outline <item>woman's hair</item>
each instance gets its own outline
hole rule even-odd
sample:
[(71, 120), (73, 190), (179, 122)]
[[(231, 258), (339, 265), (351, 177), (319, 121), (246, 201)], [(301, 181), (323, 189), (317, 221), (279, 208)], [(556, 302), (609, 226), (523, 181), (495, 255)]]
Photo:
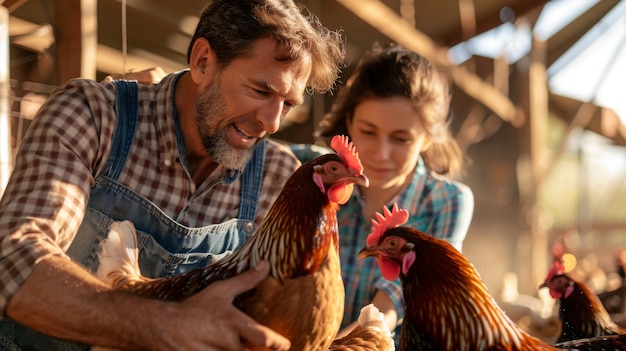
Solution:
[(337, 98), (330, 111), (323, 117), (314, 136), (320, 137), (327, 141), (334, 135), (341, 134), (348, 135), (347, 131), (346, 118), (352, 118), (356, 107), (364, 101), (377, 98), (406, 97), (412, 101), (426, 133), (426, 140), (431, 145), (421, 155), (427, 167), (438, 174), (453, 176), (461, 171), (463, 164), (463, 152), (449, 129), (449, 111), (450, 95), (448, 82), (445, 76), (426, 59), (414, 52), (395, 44), (390, 44), (384, 47), (376, 43), (360, 60), (344, 87), (340, 89)]
[(312, 72), (307, 85), (312, 91), (323, 93), (332, 89), (344, 65), (345, 41), (340, 33), (331, 31), (322, 25), (317, 17), (305, 11), (304, 7), (296, 4), (291, 0), (213, 0), (202, 12), (196, 30), (188, 49), (187, 59), (189, 63), (192, 48), (196, 40), (201, 37), (207, 39), (216, 55), (219, 64), (223, 67), (230, 63), (234, 58), (246, 55), (255, 41), (265, 37), (271, 37), (277, 41), (276, 59), (283, 61), (296, 60), (304, 54), (310, 54), (312, 59)]

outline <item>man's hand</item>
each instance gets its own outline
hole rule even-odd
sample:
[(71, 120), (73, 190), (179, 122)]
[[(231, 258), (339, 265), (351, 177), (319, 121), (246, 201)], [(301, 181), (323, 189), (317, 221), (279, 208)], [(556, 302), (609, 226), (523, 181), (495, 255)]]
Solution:
[(29, 277), (10, 301), (6, 311), (8, 317), (43, 333), (83, 343), (127, 350), (244, 351), (244, 345), (260, 345), (278, 351), (284, 351), (290, 349), (290, 341), (254, 320), (232, 304), (235, 296), (252, 289), (269, 274), (269, 265), (265, 262), (260, 262), (257, 267), (232, 278), (214, 283), (183, 302), (169, 302), (141, 297), (122, 290), (112, 289), (72, 261), (60, 256), (50, 256), (39, 262)]
[(233, 301), (236, 296), (253, 288), (263, 280), (269, 273), (269, 264), (265, 261), (261, 261), (255, 268), (229, 279), (213, 283), (200, 292), (181, 303), (181, 307), (178, 313), (177, 320), (170, 320), (161, 327), (170, 329), (173, 325), (182, 333), (187, 344), (180, 344), (180, 340), (174, 345), (162, 345), (164, 349), (199, 350), (217, 350), (240, 351), (245, 350), (243, 344), (261, 346), (274, 350), (288, 350), (290, 346), (290, 341), (267, 327), (261, 325), (233, 305)]
[(109, 82), (116, 79), (136, 80), (140, 83), (146, 83), (146, 84), (159, 82), (166, 74), (162, 68), (157, 66), (138, 71), (131, 70), (126, 73), (113, 73), (105, 77), (102, 82), (103, 83)]

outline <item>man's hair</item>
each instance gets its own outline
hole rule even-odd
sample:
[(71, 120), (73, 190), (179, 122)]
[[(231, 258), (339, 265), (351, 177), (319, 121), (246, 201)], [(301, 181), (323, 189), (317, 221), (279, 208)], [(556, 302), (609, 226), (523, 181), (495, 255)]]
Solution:
[(246, 55), (255, 41), (262, 38), (269, 37), (277, 41), (276, 60), (292, 61), (307, 53), (311, 55), (312, 63), (312, 72), (307, 85), (312, 91), (323, 93), (333, 88), (344, 64), (345, 42), (340, 32), (331, 31), (322, 25), (317, 17), (311, 14), (302, 6), (295, 3), (291, 0), (214, 0), (203, 9), (197, 28), (188, 49), (187, 59), (189, 63), (192, 48), (197, 38), (204, 38), (208, 40), (220, 66), (225, 67), (235, 58)]

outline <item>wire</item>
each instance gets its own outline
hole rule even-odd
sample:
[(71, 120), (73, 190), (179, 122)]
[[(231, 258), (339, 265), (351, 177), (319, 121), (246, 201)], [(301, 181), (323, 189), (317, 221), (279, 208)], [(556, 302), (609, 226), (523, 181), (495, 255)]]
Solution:
[(127, 6), (126, 5), (126, 0), (122, 0), (122, 57), (122, 69), (121, 74), (125, 74), (127, 70), (127, 29), (126, 10)]

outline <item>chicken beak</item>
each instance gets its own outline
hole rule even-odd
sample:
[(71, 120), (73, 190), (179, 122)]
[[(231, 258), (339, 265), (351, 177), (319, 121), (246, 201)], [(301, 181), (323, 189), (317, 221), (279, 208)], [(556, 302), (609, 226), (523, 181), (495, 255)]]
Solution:
[(543, 283), (538, 286), (538, 290), (543, 288), (547, 288), (548, 286), (546, 282)]
[(379, 258), (380, 256), (379, 252), (377, 250), (371, 249), (366, 247), (366, 248), (361, 249), (359, 253), (358, 252), (358, 257), (359, 259), (363, 259), (368, 257), (372, 257)]
[(349, 178), (353, 181), (355, 182), (353, 183), (363, 187), (368, 187), (369, 185), (369, 180), (365, 175), (365, 174), (360, 173), (362, 174), (357, 174), (354, 176)]

